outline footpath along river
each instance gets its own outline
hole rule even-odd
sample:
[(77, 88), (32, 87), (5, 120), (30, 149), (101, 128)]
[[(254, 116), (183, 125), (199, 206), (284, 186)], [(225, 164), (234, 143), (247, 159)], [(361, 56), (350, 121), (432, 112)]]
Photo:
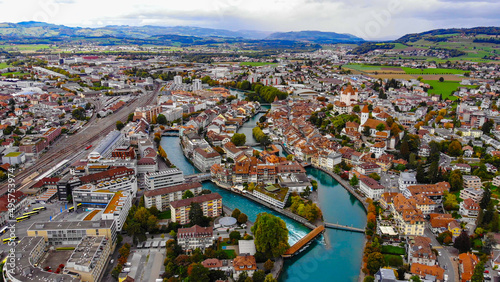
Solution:
[[(293, 282), (304, 281), (357, 281), (361, 264), (364, 239), (364, 234), (332, 229), (326, 229), (326, 235), (331, 245), (328, 249), (322, 236), (313, 242), (308, 249), (296, 256), (285, 261), (285, 266), (279, 281)], [(307, 168), (307, 175), (318, 182), (318, 200), (326, 222), (335, 223), (362, 228), (366, 225), (366, 214), (360, 202), (340, 185), (337, 181), (327, 174), (315, 168)], [(284, 220), (289, 231), (289, 244), (292, 245), (307, 234), (310, 230), (301, 224), (256, 203), (244, 197), (218, 187), (210, 182), (203, 183), (204, 188), (220, 194), (223, 198), (223, 204), (231, 209), (237, 208), (249, 216), (249, 220), (254, 221), (259, 213), (266, 212), (276, 215)], [(163, 137), (160, 144), (165, 150), (170, 161), (187, 175), (200, 172), (183, 156), (178, 137)], [(247, 134), (247, 142), (254, 142), (251, 132), (256, 123), (263, 114), (261, 112), (249, 120), (238, 132)]]

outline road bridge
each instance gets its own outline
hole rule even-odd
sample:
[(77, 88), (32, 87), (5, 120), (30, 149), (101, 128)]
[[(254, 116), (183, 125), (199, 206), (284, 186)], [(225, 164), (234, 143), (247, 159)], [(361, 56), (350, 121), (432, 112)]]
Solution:
[(365, 230), (363, 229), (350, 226), (343, 225), (331, 223), (324, 222), (325, 227), (332, 229), (338, 229), (343, 230), (356, 232), (365, 233)]

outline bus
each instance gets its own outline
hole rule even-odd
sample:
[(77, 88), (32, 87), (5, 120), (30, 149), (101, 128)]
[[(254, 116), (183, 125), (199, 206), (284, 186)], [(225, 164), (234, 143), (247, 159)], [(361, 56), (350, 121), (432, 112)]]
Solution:
[(23, 213), (23, 216), (30, 216), (40, 213), (37, 211), (30, 211), (32, 212)]
[(16, 218), (16, 221), (19, 222), (26, 220), (30, 218), (29, 214), (28, 216), (23, 216)]
[(81, 203), (79, 203), (78, 202), (77, 207), (79, 207), (83, 204)]
[(9, 227), (8, 226), (4, 226), (1, 230), (0, 228), (0, 236), (6, 233), (9, 229)]
[(33, 211), (39, 211), (46, 210), (46, 207), (36, 207), (38, 208), (33, 208)]
[(70, 212), (74, 211), (74, 206), (70, 206), (72, 207), (68, 208), (69, 213)]
[(15, 241), (19, 239), (19, 237), (15, 236), (16, 237), (12, 237), (4, 239), (3, 240), (3, 244), (6, 244), (12, 241)]

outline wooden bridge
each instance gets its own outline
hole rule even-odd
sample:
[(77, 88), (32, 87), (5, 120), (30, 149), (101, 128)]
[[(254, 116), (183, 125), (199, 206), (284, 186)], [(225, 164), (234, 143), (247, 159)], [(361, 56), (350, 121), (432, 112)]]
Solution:
[(325, 228), (322, 224), (314, 229), (288, 249), (282, 256), (284, 258), (289, 258), (299, 253), (308, 246), (309, 243), (322, 233), (324, 232)]
[(356, 232), (365, 233), (365, 230), (363, 229), (350, 226), (343, 225), (331, 223), (324, 222), (325, 227), (333, 229), (338, 229), (343, 230)]

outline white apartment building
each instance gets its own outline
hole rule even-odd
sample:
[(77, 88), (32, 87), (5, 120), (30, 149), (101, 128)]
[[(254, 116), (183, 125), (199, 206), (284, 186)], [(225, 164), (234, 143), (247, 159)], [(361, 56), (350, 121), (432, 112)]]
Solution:
[(168, 169), (163, 171), (148, 173), (144, 174), (145, 183), (148, 190), (153, 190), (166, 187), (178, 185), (184, 183), (184, 177), (183, 173), (180, 169), (176, 168), (171, 168), (173, 169)]

